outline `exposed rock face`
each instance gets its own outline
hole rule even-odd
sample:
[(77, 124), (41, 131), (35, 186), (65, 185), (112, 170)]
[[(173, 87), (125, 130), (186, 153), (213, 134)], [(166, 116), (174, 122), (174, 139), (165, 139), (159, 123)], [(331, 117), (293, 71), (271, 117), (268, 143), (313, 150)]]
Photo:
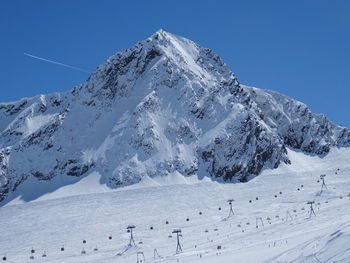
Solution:
[(276, 168), (281, 162), (289, 163), (286, 146), (299, 149), (305, 152), (317, 154), (326, 154), (332, 146), (345, 147), (350, 146), (350, 132), (346, 128), (335, 125), (322, 115), (313, 114), (304, 104), (282, 95), (241, 85), (235, 76), (220, 58), (210, 50), (199, 46), (191, 41), (160, 30), (149, 38), (111, 57), (92, 74), (86, 82), (70, 91), (59, 94), (42, 95), (12, 103), (0, 103), (0, 201), (30, 176), (43, 180), (49, 180), (59, 174), (71, 176), (81, 176), (94, 169), (98, 170), (107, 181), (110, 187), (135, 183), (145, 176), (164, 176), (175, 171), (187, 175), (199, 173), (227, 181), (245, 181), (265, 168)]
[(285, 145), (301, 150), (307, 153), (314, 153), (320, 155), (328, 153), (331, 146), (342, 147), (348, 147), (350, 144), (350, 135), (349, 130), (344, 127), (338, 126), (329, 121), (324, 115), (312, 113), (305, 104), (292, 99), (280, 94), (271, 91), (245, 87), (249, 92), (251, 97), (263, 113), (262, 119), (269, 127), (283, 139)]

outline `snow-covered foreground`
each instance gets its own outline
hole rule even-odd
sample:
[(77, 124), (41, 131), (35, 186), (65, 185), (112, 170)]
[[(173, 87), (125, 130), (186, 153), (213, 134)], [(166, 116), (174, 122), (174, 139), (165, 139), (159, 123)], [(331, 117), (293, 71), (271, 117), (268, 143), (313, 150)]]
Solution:
[[(350, 176), (349, 149), (333, 150), (327, 157), (321, 158), (288, 151), (293, 164), (268, 171), (247, 183), (225, 184), (191, 178), (185, 178), (177, 174), (161, 179), (146, 179), (140, 184), (112, 191), (101, 185), (97, 174), (92, 174), (78, 182), (66, 185), (51, 193), (47, 193), (33, 201), (24, 203), (18, 197), (0, 208), (0, 256), (6, 256), (6, 262), (63, 262), (67, 263), (90, 262), (137, 262), (137, 252), (143, 252), (147, 262), (303, 262), (350, 262)], [(180, 239), (183, 251), (175, 256), (176, 244), (176, 235), (171, 233), (176, 228), (183, 230)], [(135, 224), (134, 234), (136, 246), (128, 247), (130, 234), (125, 231), (129, 224)], [(327, 174), (325, 180), (328, 188), (320, 195), (321, 182), (317, 183), (320, 174)], [(306, 201), (315, 201), (315, 216), (309, 217), (309, 206)], [(234, 215), (228, 218), (230, 208), (227, 199), (234, 199), (233, 204)], [(35, 251), (34, 259), (30, 259), (32, 247)], [(74, 191), (80, 195), (71, 195)], [(45, 253), (48, 257), (41, 257)]]

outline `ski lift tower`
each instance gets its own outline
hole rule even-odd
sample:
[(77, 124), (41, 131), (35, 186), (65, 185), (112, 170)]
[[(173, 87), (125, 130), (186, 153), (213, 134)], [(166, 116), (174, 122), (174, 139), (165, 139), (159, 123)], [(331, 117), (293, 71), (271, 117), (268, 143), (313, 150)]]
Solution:
[(182, 236), (181, 231), (181, 229), (174, 229), (172, 233), (177, 234), (177, 243), (176, 254), (182, 253), (182, 248), (180, 242), (179, 237)]
[(137, 226), (133, 225), (128, 225), (127, 228), (128, 232), (130, 232), (130, 240), (128, 246), (132, 246), (132, 244), (135, 245), (135, 242), (133, 236), (133, 229)]
[(327, 187), (325, 183), (325, 176), (327, 175), (322, 174), (324, 175), (320, 175), (320, 179), (322, 180), (322, 184), (320, 193), (322, 193), (323, 189), (323, 188), (327, 189)]
[(229, 213), (228, 218), (232, 215), (234, 215), (233, 209), (232, 206), (232, 202), (235, 200), (233, 199), (228, 199), (227, 201), (230, 207), (230, 209)]
[(313, 206), (313, 204), (316, 202), (312, 201), (308, 201), (307, 204), (310, 205), (310, 213), (309, 218), (311, 218), (312, 214), (315, 216), (316, 216)]

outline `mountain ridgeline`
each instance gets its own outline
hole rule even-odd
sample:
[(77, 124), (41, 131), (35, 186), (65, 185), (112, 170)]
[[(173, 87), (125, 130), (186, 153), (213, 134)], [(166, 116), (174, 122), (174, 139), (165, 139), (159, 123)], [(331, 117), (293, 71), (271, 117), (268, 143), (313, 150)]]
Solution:
[(185, 176), (196, 174), (222, 181), (244, 182), (257, 175), (264, 169), (277, 167), (282, 163), (290, 163), (287, 153), (287, 146), (311, 154), (326, 155), (332, 147), (350, 147), (350, 133), (348, 129), (334, 124), (322, 115), (313, 113), (302, 103), (274, 92), (241, 85), (236, 77), (219, 56), (209, 49), (201, 47), (189, 40), (160, 30), (147, 39), (130, 48), (113, 55), (90, 76), (86, 82), (66, 92), (26, 98), (16, 102), (0, 104), (0, 202), (31, 176), (41, 180), (50, 180), (59, 174), (76, 177), (84, 176), (97, 170), (110, 188), (137, 183), (144, 177), (166, 176), (177, 171)]

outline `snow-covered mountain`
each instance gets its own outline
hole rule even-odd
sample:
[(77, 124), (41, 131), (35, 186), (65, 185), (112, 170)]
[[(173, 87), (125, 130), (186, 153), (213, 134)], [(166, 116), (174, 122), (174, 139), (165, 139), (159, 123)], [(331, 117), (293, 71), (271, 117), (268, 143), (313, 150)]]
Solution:
[(79, 177), (93, 171), (99, 171), (107, 185), (113, 188), (138, 182), (144, 177), (164, 176), (176, 172), (186, 175), (208, 176), (221, 181), (246, 181), (267, 168), (276, 168), (282, 163), (291, 163), (287, 151), (287, 146), (311, 154), (326, 155), (332, 147), (350, 147), (350, 131), (329, 121), (325, 116), (313, 113), (302, 103), (271, 91), (262, 90), (241, 85), (227, 65), (211, 50), (200, 46), (187, 39), (160, 30), (147, 39), (126, 50), (119, 52), (111, 57), (88, 78), (86, 82), (66, 92), (39, 96), (10, 103), (0, 103), (0, 202), (31, 176), (41, 180), (50, 180), (59, 175)]

